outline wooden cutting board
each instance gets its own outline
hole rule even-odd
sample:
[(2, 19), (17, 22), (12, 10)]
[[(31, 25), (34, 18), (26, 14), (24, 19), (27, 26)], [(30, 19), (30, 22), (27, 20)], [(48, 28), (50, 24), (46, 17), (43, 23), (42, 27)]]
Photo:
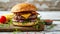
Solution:
[(0, 32), (9, 32), (18, 31), (16, 30), (24, 32), (31, 31), (29, 32), (34, 31), (43, 31), (44, 29), (44, 25), (42, 24), (40, 24), (40, 28), (38, 29), (31, 27), (21, 27), (12, 25), (12, 23), (9, 27), (5, 26), (8, 24), (4, 24), (4, 27), (0, 27)]

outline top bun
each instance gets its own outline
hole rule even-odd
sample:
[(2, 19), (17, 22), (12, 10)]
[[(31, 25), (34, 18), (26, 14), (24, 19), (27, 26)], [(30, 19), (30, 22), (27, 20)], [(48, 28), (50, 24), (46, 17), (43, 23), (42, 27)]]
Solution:
[(29, 11), (36, 11), (37, 10), (35, 6), (31, 4), (27, 3), (22, 3), (15, 5), (11, 10), (11, 12), (18, 12)]

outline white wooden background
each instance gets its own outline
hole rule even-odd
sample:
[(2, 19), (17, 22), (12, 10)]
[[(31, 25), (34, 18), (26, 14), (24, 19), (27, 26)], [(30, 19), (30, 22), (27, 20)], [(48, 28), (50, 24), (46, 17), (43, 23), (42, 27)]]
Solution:
[[(55, 27), (50, 30), (52, 31), (46, 32), (47, 31), (37, 32), (28, 32), (28, 34), (60, 34), (60, 16), (60, 11), (41, 11), (37, 12), (40, 14), (42, 20), (43, 19), (48, 19), (55, 20), (59, 20), (59, 21), (53, 21), (53, 24), (57, 24), (57, 26), (55, 26)], [(7, 11), (0, 11), (0, 15), (5, 14), (9, 14), (11, 12)], [(0, 34), (15, 34), (12, 32), (0, 32)], [(16, 34), (27, 34), (27, 32), (16, 32)], [(56, 30), (57, 30), (57, 31), (56, 32)]]

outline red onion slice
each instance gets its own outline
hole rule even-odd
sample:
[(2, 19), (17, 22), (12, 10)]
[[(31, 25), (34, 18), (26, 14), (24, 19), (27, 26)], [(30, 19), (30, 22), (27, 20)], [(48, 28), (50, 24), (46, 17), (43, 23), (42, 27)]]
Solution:
[(19, 22), (23, 22), (25, 20), (19, 20)]
[(30, 19), (38, 17), (35, 15), (33, 15), (28, 18)]

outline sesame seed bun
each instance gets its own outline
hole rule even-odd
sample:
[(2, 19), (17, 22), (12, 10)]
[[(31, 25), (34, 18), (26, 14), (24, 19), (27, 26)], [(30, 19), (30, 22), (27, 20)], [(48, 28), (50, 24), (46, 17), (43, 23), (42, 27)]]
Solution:
[(31, 4), (27, 3), (22, 3), (15, 5), (11, 10), (11, 12), (19, 12), (30, 11), (36, 11), (37, 10), (35, 6)]

